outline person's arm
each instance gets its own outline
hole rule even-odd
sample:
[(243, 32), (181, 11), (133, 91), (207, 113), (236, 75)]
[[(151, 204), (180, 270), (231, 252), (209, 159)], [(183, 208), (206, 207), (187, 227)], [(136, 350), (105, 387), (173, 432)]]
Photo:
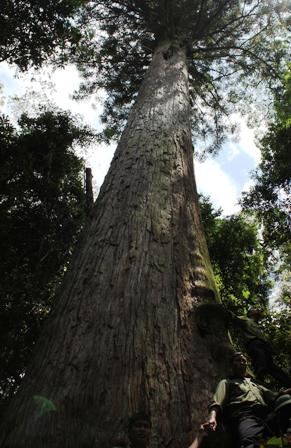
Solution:
[(258, 387), (264, 400), (266, 404), (271, 405), (279, 396), (287, 394), (290, 394), (291, 390), (291, 389), (280, 389), (280, 391), (279, 392), (275, 392), (261, 385), (260, 385), (256, 387)]
[(213, 397), (213, 399), (209, 407), (209, 415), (208, 420), (204, 423), (202, 424), (202, 428), (205, 430), (210, 430), (215, 431), (215, 430), (217, 426), (217, 416), (222, 412), (222, 408), (227, 398), (227, 380), (224, 379), (219, 382)]
[(284, 395), (286, 394), (291, 395), (291, 388), (288, 388), (286, 389), (283, 388), (279, 390), (279, 392), (278, 396)]
[(207, 434), (205, 430), (204, 430), (202, 426), (201, 426), (197, 435), (192, 443), (189, 448), (199, 448), (200, 445), (202, 441)]
[(197, 435), (192, 443), (189, 448), (199, 448), (200, 445), (202, 441), (207, 435), (208, 431), (215, 431), (217, 424), (216, 416), (219, 408), (214, 406), (210, 411), (208, 420), (201, 425), (199, 429), (199, 431)]
[(201, 425), (199, 431), (197, 435), (192, 443), (189, 448), (199, 448), (201, 442), (206, 435), (208, 431), (215, 431), (217, 426), (217, 416), (221, 411), (224, 403), (226, 399), (226, 380), (221, 380), (218, 385), (214, 394), (213, 399), (209, 407), (209, 415), (208, 420)]
[(217, 413), (222, 411), (222, 407), (226, 404), (227, 396), (227, 381), (228, 380), (224, 379), (218, 383), (215, 393), (214, 393), (212, 401), (209, 406), (209, 412), (213, 409), (211, 408), (216, 408)]

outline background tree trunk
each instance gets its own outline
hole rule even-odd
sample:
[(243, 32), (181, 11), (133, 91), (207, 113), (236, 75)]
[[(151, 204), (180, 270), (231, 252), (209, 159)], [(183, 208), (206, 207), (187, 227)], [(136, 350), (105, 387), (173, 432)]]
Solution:
[(92, 173), (92, 169), (88, 167), (85, 170), (85, 182), (86, 202), (86, 214), (87, 218), (90, 217), (90, 213), (92, 209), (94, 201), (93, 194), (93, 189), (92, 180), (93, 178)]
[(157, 49), (93, 211), (93, 217), (82, 237), (63, 285), (59, 301), (48, 320), (37, 347), (35, 358), (9, 411), (1, 430), (0, 447), (103, 447), (125, 430), (128, 416), (135, 411), (144, 410), (151, 415), (153, 426), (152, 448), (177, 447), (187, 446), (196, 426), (207, 413), (207, 404), (217, 377), (222, 374), (225, 364), (223, 358), (228, 342), (225, 329), (214, 319), (204, 326), (204, 331), (199, 330), (196, 309), (202, 303), (216, 300), (216, 292), (200, 220), (193, 168), (193, 156), (190, 126), (187, 61), (184, 49), (175, 43), (163, 42)]

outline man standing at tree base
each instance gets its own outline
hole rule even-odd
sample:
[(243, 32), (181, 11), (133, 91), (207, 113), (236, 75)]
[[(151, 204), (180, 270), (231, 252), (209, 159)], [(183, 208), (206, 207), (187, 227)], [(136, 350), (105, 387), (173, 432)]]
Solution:
[(290, 424), (291, 410), (291, 402), (290, 389), (282, 391), (277, 394), (260, 385), (258, 385), (249, 378), (245, 376), (246, 372), (247, 361), (245, 357), (242, 353), (238, 352), (233, 355), (233, 376), (229, 379), (224, 379), (219, 382), (212, 402), (209, 407), (210, 414), (208, 421), (202, 426), (206, 429), (215, 431), (217, 424), (217, 418), (222, 417), (223, 421), (236, 439), (240, 448), (255, 448), (260, 446), (260, 440), (269, 436), (275, 433), (284, 433)]

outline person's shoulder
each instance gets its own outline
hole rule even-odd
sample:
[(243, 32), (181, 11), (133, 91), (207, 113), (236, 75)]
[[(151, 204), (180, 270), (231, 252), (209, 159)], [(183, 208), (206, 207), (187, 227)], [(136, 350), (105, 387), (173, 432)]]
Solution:
[(217, 387), (215, 388), (220, 389), (227, 388), (229, 381), (229, 379), (228, 378), (225, 378), (221, 379), (219, 382), (218, 380)]
[(241, 377), (231, 376), (226, 380), (227, 382), (227, 384), (239, 384), (249, 381), (249, 378), (247, 377)]
[(220, 380), (219, 379), (218, 385), (223, 385), (227, 383), (228, 382), (228, 378), (224, 378)]
[(112, 440), (110, 445), (111, 447), (112, 448), (132, 448), (132, 446), (130, 442), (128, 441), (126, 437), (117, 437)]
[(224, 377), (226, 378), (222, 378), (221, 377), (220, 382), (224, 382), (228, 381), (228, 378)]
[(251, 320), (250, 318), (244, 315), (240, 315), (236, 317), (242, 322), (250, 322)]

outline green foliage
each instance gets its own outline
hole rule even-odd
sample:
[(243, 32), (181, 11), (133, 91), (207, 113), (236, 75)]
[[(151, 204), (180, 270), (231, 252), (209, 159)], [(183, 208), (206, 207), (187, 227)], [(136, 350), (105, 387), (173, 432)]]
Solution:
[(290, 197), (291, 191), (290, 187), (291, 169), (290, 146), (291, 148), (291, 126), (286, 126), (280, 123), (276, 123), (269, 126), (268, 132), (260, 142), (260, 146), (262, 159), (254, 175), (255, 185), (251, 188), (250, 192), (243, 195), (243, 204), (245, 208), (254, 211), (264, 226), (264, 239), (272, 247), (279, 247), (286, 243), (290, 237)]
[(34, 119), (24, 114), (19, 121), (17, 129), (12, 126), (7, 118), (2, 116), (0, 120), (0, 188), (1, 192), (0, 205), (0, 275), (1, 279), (0, 294), (1, 359), (0, 392), (5, 401), (15, 390), (25, 370), (32, 349), (38, 336), (41, 323), (47, 314), (67, 265), (75, 243), (84, 221), (85, 207), (85, 195), (83, 185), (83, 161), (75, 155), (72, 146), (76, 144), (83, 145), (92, 137), (91, 132), (87, 129), (78, 125), (70, 115), (64, 112), (45, 112)]
[[(269, 300), (272, 284), (270, 278), (273, 274), (273, 268), (269, 262), (269, 252), (265, 244), (258, 236), (259, 222), (252, 221), (243, 213), (225, 218), (221, 216), (221, 210), (214, 209), (208, 198), (200, 196), (200, 205), (201, 213), (216, 281), (224, 306), (238, 315), (243, 315), (250, 307), (258, 307), (264, 310), (264, 317), (260, 324), (264, 332), (273, 346), (274, 358), (277, 363), (287, 369), (291, 367), (291, 338), (290, 289), (290, 271), (286, 271), (286, 265), (291, 262), (286, 258), (281, 268), (286, 277), (282, 289), (280, 303), (281, 307), (272, 312), (269, 307)], [(238, 349), (245, 350), (239, 331), (234, 327), (231, 332)], [(270, 379), (270, 388), (278, 386)]]
[(271, 342), (273, 349), (274, 357), (279, 364), (283, 367), (288, 370), (291, 368), (291, 317), (290, 310), (286, 309), (287, 310), (278, 310), (267, 314), (266, 318), (263, 324), (264, 326), (264, 330), (268, 337)]
[(278, 297), (278, 301), (277, 305), (279, 305), (282, 310), (290, 313), (291, 297), (291, 272), (290, 268), (291, 264), (291, 242), (289, 241), (284, 247), (284, 251), (280, 261), (280, 263), (276, 270), (278, 281), (280, 285), (280, 293)]
[(267, 254), (258, 236), (258, 228), (257, 224), (249, 221), (243, 214), (226, 217), (221, 217), (221, 210), (215, 211), (208, 198), (200, 196), (200, 205), (202, 220), (205, 230), (208, 247), (216, 281), (223, 303), (233, 311), (240, 314), (244, 313), (249, 307), (258, 304), (262, 306), (266, 306), (268, 293), (271, 285), (266, 268), (266, 260)]
[(255, 183), (250, 192), (243, 195), (242, 202), (244, 208), (254, 213), (263, 225), (264, 239), (271, 249), (277, 248), (287, 252), (289, 251), (287, 245), (290, 240), (290, 208), (291, 204), (290, 200), (291, 194), (290, 182), (291, 174), (291, 157), (290, 152), (291, 140), (291, 67), (289, 64), (289, 69), (285, 74), (283, 78), (283, 89), (277, 93), (275, 104), (276, 116), (276, 121), (270, 124), (268, 130), (265, 135), (260, 141), (261, 161), (253, 176)]
[(205, 143), (205, 147), (212, 151), (218, 150), (224, 140), (225, 133), (234, 131), (234, 126), (227, 117), (239, 107), (252, 113), (249, 96), (259, 98), (252, 90), (262, 83), (278, 90), (280, 82), (278, 76), (287, 67), (283, 62), (288, 52), (288, 4), (279, 0), (247, 0), (243, 1), (233, 0), (166, 0), (122, 0), (113, 2), (109, 0), (68, 0), (60, 1), (2, 0), (0, 16), (1, 37), (0, 42), (0, 59), (15, 63), (23, 70), (32, 65), (39, 66), (49, 59), (61, 65), (69, 61), (77, 63), (84, 77), (84, 82), (77, 96), (81, 97), (104, 88), (107, 92), (103, 117), (104, 131), (99, 137), (107, 142), (118, 137), (125, 125), (129, 110), (136, 96), (156, 48), (161, 41), (168, 41), (171, 49), (183, 46), (188, 56), (193, 138)]
[[(130, 0), (124, 1), (96, 0), (88, 4), (83, 14), (89, 25), (83, 29), (84, 36), (74, 56), (85, 79), (79, 93), (81, 97), (100, 88), (105, 89), (108, 93), (103, 118), (105, 129), (102, 137), (107, 141), (118, 136), (124, 127), (129, 108), (133, 103), (157, 45), (162, 41), (168, 41), (173, 52), (178, 47), (184, 47), (188, 57), (193, 137), (202, 140), (213, 151), (217, 150), (223, 141), (225, 131), (234, 129), (228, 117), (249, 94), (254, 101), (254, 89), (261, 82), (278, 88), (278, 75), (286, 66), (280, 62), (288, 50), (286, 26), (287, 7), (283, 2), (272, 0), (267, 3), (262, 0), (249, 0), (240, 2), (236, 0), (181, 0), (177, 1), (151, 0)], [(247, 108), (250, 110), (249, 100)]]
[(291, 255), (290, 236), (290, 224), (291, 190), (290, 186), (291, 172), (291, 155), (290, 151), (291, 145), (291, 97), (291, 69), (289, 64), (289, 69), (284, 76), (284, 88), (277, 94), (275, 103), (276, 121), (270, 124), (267, 132), (260, 142), (260, 146), (262, 158), (258, 168), (253, 175), (255, 183), (250, 192), (243, 195), (242, 204), (247, 212), (254, 215), (261, 225), (264, 243), (269, 252), (270, 262), (275, 266), (274, 273), (280, 290), (278, 294), (279, 301), (286, 306), (291, 304), (290, 291), (290, 259)]
[(277, 115), (278, 120), (281, 124), (285, 124), (286, 127), (290, 127), (291, 123), (291, 63), (288, 64), (288, 69), (283, 77), (283, 89), (277, 93), (275, 103), (275, 107)]
[(268, 263), (272, 271), (273, 278), (276, 279), (276, 307), (274, 311), (268, 312), (262, 324), (273, 346), (275, 360), (284, 367), (290, 369), (291, 363), (291, 340), (290, 327), (291, 323), (290, 306), (291, 301), (290, 292), (290, 208), (291, 204), (290, 200), (291, 194), (290, 184), (291, 172), (291, 159), (290, 155), (291, 141), (291, 112), (290, 108), (291, 102), (291, 73), (289, 64), (289, 69), (283, 77), (283, 88), (276, 93), (275, 110), (276, 114), (275, 121), (270, 124), (265, 135), (259, 142), (261, 153), (261, 161), (253, 176), (255, 183), (249, 193), (243, 193), (242, 204), (246, 212), (254, 217), (260, 225), (264, 246), (268, 256)]
[(49, 0), (44, 1), (40, 0), (2, 0), (0, 12), (0, 27), (1, 31), (0, 42), (0, 60), (17, 64), (21, 70), (26, 70), (30, 65), (38, 66), (42, 65), (57, 50), (63, 53), (74, 52), (82, 35), (78, 27), (78, 17), (80, 8), (87, 0), (65, 0), (61, 1)]

